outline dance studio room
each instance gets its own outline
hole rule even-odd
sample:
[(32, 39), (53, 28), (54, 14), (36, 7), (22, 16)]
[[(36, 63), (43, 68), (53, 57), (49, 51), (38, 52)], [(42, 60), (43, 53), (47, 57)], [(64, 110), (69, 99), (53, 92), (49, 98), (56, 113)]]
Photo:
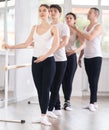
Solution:
[(109, 125), (108, 121), (109, 115), (109, 0), (36, 0), (0, 0), (0, 130), (109, 130)]

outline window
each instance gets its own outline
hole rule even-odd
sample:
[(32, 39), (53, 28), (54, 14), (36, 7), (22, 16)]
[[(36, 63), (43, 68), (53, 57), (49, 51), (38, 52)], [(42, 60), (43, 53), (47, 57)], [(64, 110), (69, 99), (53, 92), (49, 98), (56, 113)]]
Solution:
[(8, 8), (7, 15), (7, 30), (8, 40), (8, 44), (13, 45), (15, 42), (15, 9), (13, 8), (9, 9)]
[(102, 14), (103, 29), (103, 34), (102, 47), (104, 56), (107, 55), (105, 56), (109, 56), (109, 10), (103, 10), (102, 12), (103, 16)]
[[(4, 43), (6, 39), (5, 40), (5, 36), (7, 36), (8, 42), (10, 44), (14, 44), (15, 42), (15, 38), (14, 34), (15, 30), (14, 32), (15, 26), (14, 27), (15, 23), (14, 25), (15, 21), (15, 11), (14, 7), (15, 3), (15, 0), (11, 0), (7, 2), (7, 8), (5, 8), (6, 4), (5, 6), (6, 2), (4, 1), (5, 2), (0, 2), (0, 50), (3, 48), (1, 47), (3, 43)], [(5, 17), (6, 14), (6, 19)]]
[(74, 13), (77, 15), (77, 20), (76, 24), (82, 31), (83, 29), (87, 24), (88, 26), (89, 21), (87, 19), (87, 13), (89, 9), (90, 8), (73, 8), (72, 11)]
[(64, 0), (40, 0), (37, 2), (41, 3), (54, 4), (64, 4)]
[(91, 0), (91, 2), (88, 0), (72, 0), (72, 5), (97, 5), (98, 4), (98, 0)]
[(104, 6), (109, 6), (109, 0), (101, 0), (101, 5)]
[(0, 49), (3, 47), (1, 47), (4, 42), (4, 10), (1, 10), (0, 8)]
[(49, 0), (51, 4), (64, 4), (64, 0)]
[(8, 3), (8, 8), (10, 6), (14, 6), (15, 4), (15, 0), (9, 0)]
[(0, 8), (4, 8), (5, 6), (5, 2), (0, 2)]

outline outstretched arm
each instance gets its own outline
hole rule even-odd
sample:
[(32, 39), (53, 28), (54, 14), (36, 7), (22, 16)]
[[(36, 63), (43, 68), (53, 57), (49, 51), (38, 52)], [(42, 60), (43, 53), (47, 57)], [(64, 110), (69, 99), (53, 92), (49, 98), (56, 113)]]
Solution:
[(35, 27), (34, 25), (33, 27), (30, 34), (29, 35), (26, 41), (23, 43), (15, 45), (3, 44), (3, 46), (2, 47), (6, 49), (22, 49), (27, 47), (33, 44), (33, 35)]

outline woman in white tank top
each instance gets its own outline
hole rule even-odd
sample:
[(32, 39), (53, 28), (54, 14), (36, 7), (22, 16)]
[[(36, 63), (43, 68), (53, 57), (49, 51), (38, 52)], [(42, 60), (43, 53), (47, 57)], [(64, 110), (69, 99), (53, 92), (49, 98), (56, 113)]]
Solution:
[[(85, 46), (85, 42), (81, 39), (79, 37), (75, 30), (71, 28), (73, 27), (70, 26), (73, 26), (75, 24), (76, 20), (76, 15), (74, 13), (70, 12), (66, 14), (66, 22), (69, 27), (70, 31), (70, 38), (68, 43), (65, 48), (67, 57), (67, 65), (63, 80), (62, 85), (64, 95), (64, 99), (65, 101), (63, 107), (64, 110), (72, 110), (70, 102), (70, 99), (72, 91), (72, 84), (73, 80), (77, 67), (77, 58), (76, 53), (82, 50), (82, 48), (83, 50)], [(77, 38), (79, 40), (80, 44), (80, 46), (78, 47), (76, 47)]]
[(59, 36), (58, 31), (56, 27), (51, 25), (48, 20), (49, 15), (49, 6), (45, 4), (41, 4), (39, 8), (39, 16), (41, 20), (41, 23), (38, 25), (33, 26), (33, 27), (30, 34), (25, 43), (18, 44), (13, 46), (7, 45), (9, 44), (4, 44), (4, 47), (7, 48), (12, 49), (16, 49), (25, 48), (33, 43), (34, 40), (34, 51), (32, 61), (32, 73), (34, 82), (37, 90), (39, 101), (40, 108), (41, 114), (41, 118), (35, 123), (39, 122), (45, 125), (51, 125), (46, 116), (49, 100), (49, 93), (54, 76), (55, 72), (55, 61), (53, 55), (53, 54), (56, 50), (58, 48), (59, 42)]
[(98, 83), (101, 67), (102, 62), (102, 58), (101, 45), (100, 46), (101, 42), (102, 28), (103, 27), (99, 24), (101, 23), (98, 23), (98, 19), (100, 12), (98, 8), (93, 7), (92, 9), (91, 7), (88, 13), (87, 18), (89, 19), (90, 23), (85, 29), (84, 32), (80, 31), (80, 30), (73, 26), (72, 28), (75, 29), (78, 34), (84, 38), (85, 38), (86, 42), (86, 48), (81, 53), (79, 59), (79, 64), (81, 67), (81, 59), (84, 53), (84, 57), (85, 69), (88, 77), (90, 92), (90, 103), (88, 107), (90, 111), (96, 111), (97, 107), (97, 97)]

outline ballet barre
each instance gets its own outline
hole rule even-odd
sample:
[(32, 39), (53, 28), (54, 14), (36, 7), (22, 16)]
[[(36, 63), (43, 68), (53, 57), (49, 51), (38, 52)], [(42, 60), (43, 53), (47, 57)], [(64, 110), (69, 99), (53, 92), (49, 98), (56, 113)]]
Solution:
[(25, 123), (25, 120), (0, 120), (0, 122), (4, 122), (15, 123), (21, 123), (21, 124)]
[[(7, 107), (7, 106), (8, 102), (7, 104), (8, 100), (8, 96), (7, 98), (8, 94), (7, 95), (8, 91), (8, 71), (12, 69), (22, 68), (23, 67), (27, 67), (31, 66), (31, 63), (27, 63), (27, 64), (13, 65), (7, 65), (4, 67), (5, 73), (5, 86), (6, 84), (5, 89), (6, 87), (5, 92), (5, 97), (6, 95), (5, 100), (5, 107)], [(0, 118), (0, 122), (4, 122), (7, 123), (5, 122), (10, 123), (21, 123), (21, 124), (25, 123), (25, 120), (13, 120), (3, 119), (5, 120), (1, 119)], [(8, 59), (8, 58), (7, 57), (7, 59)]]
[[(20, 68), (27, 67), (31, 66), (31, 63), (22, 64), (16, 65), (8, 65), (8, 50), (6, 54), (5, 57), (6, 55), (5, 62), (4, 70), (5, 72), (5, 109), (7, 109), (8, 101), (8, 72), (12, 69), (16, 69)], [(0, 122), (11, 123), (19, 123), (24, 124), (25, 122), (25, 120), (14, 120), (4, 119), (0, 119)]]
[(31, 66), (31, 63), (26, 63), (28, 64), (24, 64), (14, 65), (9, 65), (4, 67), (4, 71), (5, 70), (17, 69), (20, 68), (27, 67)]

